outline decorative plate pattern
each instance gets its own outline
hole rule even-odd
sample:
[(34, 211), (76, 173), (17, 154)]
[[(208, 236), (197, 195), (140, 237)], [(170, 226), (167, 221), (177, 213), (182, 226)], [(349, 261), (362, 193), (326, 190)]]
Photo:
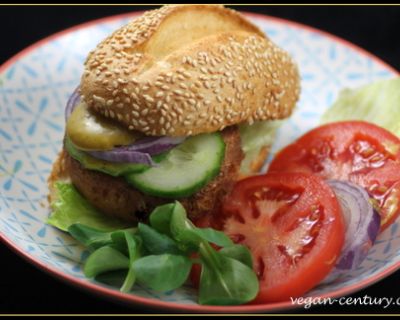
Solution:
[[(142, 287), (136, 287), (133, 294), (127, 295), (101, 285), (92, 283), (84, 278), (80, 267), (87, 254), (70, 236), (45, 224), (49, 211), (47, 203), (47, 177), (61, 145), (64, 129), (63, 110), (68, 97), (79, 82), (86, 54), (103, 38), (130, 19), (132, 15), (123, 15), (95, 21), (66, 31), (48, 38), (25, 50), (0, 67), (0, 233), (3, 240), (30, 261), (57, 276), (88, 289), (129, 302), (176, 309), (232, 312), (237, 311), (264, 311), (290, 307), (290, 302), (255, 306), (225, 307), (201, 307), (196, 305), (196, 292), (189, 286), (171, 292), (157, 293)], [(380, 79), (394, 76), (398, 73), (376, 58), (344, 41), (307, 27), (279, 19), (258, 15), (249, 15), (275, 42), (290, 52), (299, 64), (302, 78), (302, 94), (296, 112), (280, 129), (273, 151), (277, 150), (317, 124), (320, 116), (332, 103), (340, 90), (345, 87), (354, 87)], [(355, 271), (336, 283), (316, 288), (309, 295), (336, 296), (350, 293), (376, 281), (400, 267), (400, 237), (399, 222), (396, 222), (380, 236), (365, 262)]]

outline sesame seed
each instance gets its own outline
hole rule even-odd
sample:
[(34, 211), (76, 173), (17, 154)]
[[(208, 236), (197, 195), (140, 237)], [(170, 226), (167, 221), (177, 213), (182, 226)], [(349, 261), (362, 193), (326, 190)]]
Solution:
[(144, 98), (147, 102), (152, 103), (154, 102), (154, 99), (148, 95), (145, 95), (143, 96)]

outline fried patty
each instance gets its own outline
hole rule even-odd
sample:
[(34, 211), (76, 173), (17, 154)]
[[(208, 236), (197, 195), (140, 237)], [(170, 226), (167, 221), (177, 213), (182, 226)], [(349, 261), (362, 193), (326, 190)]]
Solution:
[[(147, 195), (130, 185), (122, 177), (113, 177), (101, 172), (85, 169), (78, 161), (74, 159), (63, 149), (61, 162), (65, 162), (65, 169), (74, 185), (88, 201), (101, 211), (108, 215), (124, 220), (132, 222), (136, 222), (145, 218), (155, 207), (173, 200)], [(189, 218), (194, 219), (216, 210), (220, 204), (223, 198), (231, 189), (239, 174), (240, 165), (243, 158), (243, 153), (240, 146), (240, 135), (236, 126), (227, 128), (221, 132), (224, 141), (226, 145), (224, 158), (219, 175), (192, 196), (178, 199), (187, 211)]]

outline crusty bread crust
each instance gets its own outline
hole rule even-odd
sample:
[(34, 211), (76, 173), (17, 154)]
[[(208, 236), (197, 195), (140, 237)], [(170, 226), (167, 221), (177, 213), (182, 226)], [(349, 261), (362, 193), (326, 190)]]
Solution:
[(234, 124), (264, 120), (285, 118), (290, 115), (299, 97), (300, 87), (297, 67), (289, 55), (274, 44), (255, 26), (235, 11), (218, 6), (208, 5), (194, 6), (167, 6), (148, 12), (115, 32), (101, 43), (88, 56), (81, 82), (81, 95), (88, 106), (107, 117), (115, 119), (131, 130), (137, 130), (149, 135), (185, 136), (217, 131)]

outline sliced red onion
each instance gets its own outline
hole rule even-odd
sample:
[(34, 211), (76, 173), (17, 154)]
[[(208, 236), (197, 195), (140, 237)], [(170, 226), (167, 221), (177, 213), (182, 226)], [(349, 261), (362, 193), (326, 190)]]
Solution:
[[(116, 147), (111, 150), (103, 151), (87, 151), (87, 153), (96, 158), (115, 163), (140, 163), (152, 166), (156, 165), (155, 164), (151, 157), (152, 156), (168, 151), (181, 143), (185, 140), (185, 137), (169, 137), (166, 136), (162, 137), (146, 137), (137, 141), (131, 145)], [(74, 90), (67, 103), (65, 111), (65, 119), (68, 120), (76, 106), (80, 102), (79, 87)]]
[(117, 154), (134, 151), (139, 152), (148, 153), (152, 155), (156, 155), (170, 150), (180, 144), (185, 140), (185, 137), (172, 137), (164, 136), (162, 137), (146, 137), (141, 139), (130, 145), (117, 147), (108, 152), (110, 152)]
[(346, 181), (330, 180), (328, 183), (335, 193), (340, 203), (342, 210), (346, 226), (345, 243), (334, 269), (322, 283), (328, 283), (334, 281), (343, 274), (356, 269), (366, 257), (370, 248), (371, 248), (375, 241), (379, 232), (380, 224), (380, 216), (373, 208), (366, 190), (355, 184)]
[(66, 106), (65, 111), (65, 120), (67, 121), (75, 108), (78, 103), (79, 105), (80, 100), (79, 87), (77, 87), (72, 94), (69, 99)]
[(134, 151), (120, 152), (114, 152), (115, 149), (109, 151), (87, 151), (86, 153), (96, 158), (107, 161), (115, 163), (136, 163), (145, 164), (151, 166), (155, 166), (156, 164), (152, 159), (150, 154), (146, 153), (138, 152)]
[(152, 155), (156, 155), (168, 151), (182, 142), (186, 138), (180, 137), (146, 137), (130, 145), (126, 146), (117, 147), (107, 151), (87, 151), (88, 154), (96, 158), (111, 162), (122, 163), (141, 163), (154, 166), (155, 164), (151, 158)]

